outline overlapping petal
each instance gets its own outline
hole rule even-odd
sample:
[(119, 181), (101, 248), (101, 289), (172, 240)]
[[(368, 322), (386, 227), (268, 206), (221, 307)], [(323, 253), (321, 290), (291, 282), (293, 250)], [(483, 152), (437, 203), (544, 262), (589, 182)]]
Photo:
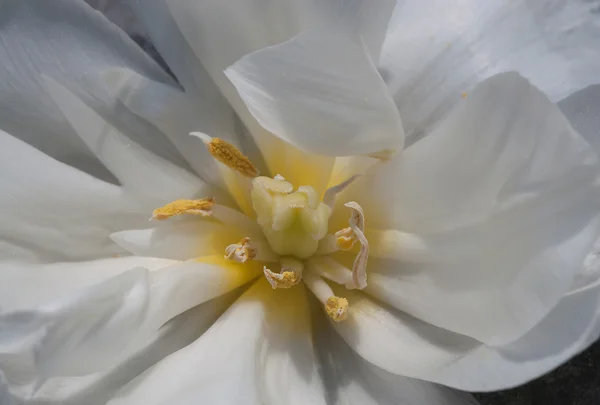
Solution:
[[(516, 74), (502, 74), (482, 82), (436, 131), (410, 147), (396, 160), (382, 166), (356, 186), (355, 195), (369, 196), (363, 205), (372, 224), (397, 228), (378, 240), (373, 240), (374, 255), (394, 260), (379, 266), (372, 262), (371, 293), (428, 322), (494, 345), (505, 344), (520, 337), (544, 317), (567, 291), (597, 236), (598, 194), (598, 159), (584, 140), (573, 130), (554, 104)], [(406, 257), (400, 252), (409, 251), (414, 250)], [(398, 246), (407, 242), (415, 245)]]

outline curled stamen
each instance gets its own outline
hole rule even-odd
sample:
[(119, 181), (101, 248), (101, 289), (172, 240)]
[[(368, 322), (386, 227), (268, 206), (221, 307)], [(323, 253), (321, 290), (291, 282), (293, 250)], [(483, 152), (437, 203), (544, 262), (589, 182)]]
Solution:
[(335, 296), (330, 286), (319, 276), (311, 272), (307, 272), (304, 278), (305, 285), (310, 289), (317, 298), (324, 306), (325, 311), (327, 314), (333, 321), (338, 322), (345, 320), (348, 315), (349, 305), (347, 299)]
[(226, 247), (225, 252), (225, 258), (239, 263), (245, 263), (246, 261), (254, 259), (257, 255), (257, 250), (252, 243), (251, 239), (248, 237), (244, 237), (240, 242), (236, 244), (232, 244)]
[(219, 162), (247, 177), (253, 178), (259, 176), (259, 171), (252, 163), (248, 157), (244, 155), (233, 145), (219, 138), (214, 138), (199, 132), (193, 132), (189, 134), (200, 138), (204, 142), (210, 154)]
[[(369, 246), (368, 241), (364, 234), (364, 228), (365, 224), (364, 217), (364, 212), (358, 203), (352, 201), (343, 205), (353, 210), (349, 223), (350, 227), (337, 232), (336, 234), (337, 240), (337, 246), (341, 249), (348, 246), (352, 247), (357, 240), (360, 244), (360, 249), (354, 261), (352, 271), (352, 283), (346, 286), (349, 288), (364, 289), (367, 285), (367, 280), (366, 269), (369, 252)], [(350, 229), (352, 235), (348, 234)]]
[(206, 216), (211, 216), (212, 212), (211, 210), (215, 203), (215, 198), (205, 198), (203, 199), (192, 200), (180, 199), (174, 201), (154, 210), (151, 219), (162, 220), (175, 216), (186, 214)]

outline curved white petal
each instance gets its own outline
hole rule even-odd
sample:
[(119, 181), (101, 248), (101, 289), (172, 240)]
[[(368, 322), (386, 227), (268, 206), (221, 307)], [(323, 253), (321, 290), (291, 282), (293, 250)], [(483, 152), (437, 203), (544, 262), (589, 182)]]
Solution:
[(159, 129), (175, 146), (200, 177), (212, 184), (222, 185), (222, 180), (218, 174), (218, 168), (215, 160), (209, 153), (205, 145), (196, 138), (189, 135), (192, 131), (199, 131), (235, 144), (239, 144), (236, 134), (234, 113), (229, 107), (221, 105), (205, 95), (200, 96), (188, 91), (184, 92), (171, 86), (149, 79), (130, 69), (115, 69), (104, 72), (106, 81), (113, 90), (115, 97), (124, 103), (127, 108)]
[(314, 30), (305, 32), (282, 44), (259, 50), (247, 55), (228, 68), (225, 72), (249, 110), (261, 125), (270, 132), (305, 151), (328, 156), (346, 156), (373, 153), (385, 150), (401, 150), (403, 146), (403, 135), (400, 117), (383, 81), (370, 58), (366, 47), (360, 37), (327, 30)]
[(576, 92), (559, 102), (558, 105), (562, 112), (569, 120), (574, 129), (583, 136), (594, 149), (598, 156), (600, 156), (600, 83), (586, 88)]
[[(250, 132), (265, 159), (267, 168), (273, 173), (279, 173), (295, 184), (312, 184), (319, 188), (318, 181), (330, 172), (333, 162), (326, 158), (316, 159), (289, 146), (263, 129), (252, 116), (223, 72), (225, 68), (250, 52), (287, 40), (302, 31), (319, 26), (323, 27), (342, 26), (362, 34), (368, 44), (378, 49), (383, 31), (387, 24), (394, 1), (380, 0), (375, 2), (335, 0), (321, 1), (310, 0), (294, 1), (265, 1), (215, 0), (199, 2), (188, 0), (167, 1), (171, 16), (162, 17), (163, 3), (159, 2), (144, 14), (154, 13), (152, 23), (161, 27), (171, 27), (172, 16), (186, 41), (207, 72), (233, 107)], [(311, 159), (310, 167), (314, 173), (309, 173), (311, 178), (306, 181), (307, 175), (301, 175), (292, 168), (304, 166)]]
[(227, 228), (218, 222), (202, 221), (178, 222), (169, 223), (154, 228), (120, 231), (110, 235), (111, 239), (124, 249), (136, 255), (159, 257), (178, 260), (186, 260), (212, 254), (216, 252), (215, 240), (217, 233), (222, 232)]
[(54, 377), (49, 379), (31, 396), (33, 387), (29, 384), (21, 386), (12, 386), (12, 392), (15, 398), (28, 404), (35, 405), (41, 404), (48, 405), (105, 405), (107, 401), (111, 399), (120, 388), (137, 376), (164, 358), (188, 345), (201, 336), (224, 311), (238, 294), (237, 290), (212, 300), (191, 309), (176, 317), (164, 325), (146, 342), (142, 342), (132, 355), (117, 360), (108, 370), (78, 377)]
[(321, 311), (314, 311), (313, 336), (319, 356), (324, 382), (327, 389), (327, 393), (331, 403), (340, 403), (348, 405), (422, 405), (477, 405), (477, 401), (469, 394), (456, 391), (435, 384), (390, 373), (366, 361), (350, 348), (346, 342), (338, 335), (327, 321)]
[(326, 403), (311, 340), (309, 315), (304, 289), (298, 287), (288, 290), (272, 290), (265, 280), (260, 280), (238, 299), (226, 313), (197, 341), (169, 357), (133, 381), (120, 392), (110, 405), (165, 405), (175, 403), (181, 405), (196, 404), (200, 401), (217, 405), (227, 405), (235, 403), (275, 405), (283, 403), (297, 405)]
[(3, 259), (19, 259), (25, 251), (28, 260), (78, 260), (97, 257), (104, 257), (123, 252), (107, 238), (109, 234), (124, 227), (136, 228), (147, 221), (148, 216), (122, 188), (104, 182), (63, 164), (0, 130), (0, 172), (4, 174), (0, 178), (0, 238), (4, 244), (0, 251)]
[(125, 188), (132, 191), (150, 206), (160, 205), (178, 198), (184, 198), (198, 195), (203, 196), (214, 195), (210, 188), (197, 177), (148, 151), (128, 139), (82, 100), (54, 80), (47, 78), (44, 82), (44, 86), (50, 95), (77, 133), (90, 149), (107, 168), (115, 175)]
[(159, 259), (150, 257), (127, 256), (115, 258), (93, 260), (81, 262), (59, 262), (36, 264), (19, 261), (12, 261), (6, 258), (0, 262), (0, 313), (6, 313), (14, 311), (30, 309), (70, 295), (79, 290), (107, 280), (135, 267), (142, 267), (152, 271), (176, 264), (174, 260)]
[(477, 347), (477, 342), (472, 339), (437, 327), (417, 319), (405, 313), (381, 305), (364, 294), (355, 290), (345, 290), (333, 285), (336, 295), (348, 299), (350, 307), (348, 319), (342, 322), (331, 324), (350, 347), (366, 360), (391, 373), (421, 379), (426, 379), (437, 370), (451, 364), (467, 352)]
[(493, 345), (505, 344), (520, 337), (544, 317), (567, 291), (597, 235), (598, 193), (598, 160), (589, 146), (572, 129), (556, 107), (523, 79), (514, 74), (502, 74), (483, 82), (471, 95), (435, 132), (408, 148), (400, 158), (379, 170), (378, 176), (368, 177), (355, 192), (370, 196), (363, 206), (370, 221), (413, 233), (425, 241), (419, 264), (410, 265), (401, 263), (404, 259), (387, 252), (383, 256), (400, 261), (385, 265), (384, 276), (370, 280), (373, 294), (426, 321)]
[(570, 293), (562, 299), (552, 312), (545, 317), (536, 327), (520, 339), (504, 347), (492, 348), (483, 345), (470, 352), (447, 367), (442, 368), (428, 377), (432, 381), (470, 391), (492, 391), (510, 388), (526, 383), (550, 371), (585, 349), (597, 339), (600, 333), (600, 284), (596, 283)]
[(35, 381), (38, 386), (47, 378), (55, 376), (78, 376), (109, 369), (119, 359), (129, 355), (150, 338), (163, 324), (182, 312), (236, 288), (260, 274), (261, 269), (238, 265), (216, 259), (203, 262), (186, 262), (151, 272), (139, 267), (67, 296), (33, 308), (13, 311), (0, 315), (0, 357), (1, 367), (9, 381), (22, 384)]
[(399, 2), (391, 22), (382, 51), (381, 66), (402, 115), (408, 137), (426, 133), (460, 101), (464, 92), (468, 98), (471, 90), (478, 82), (500, 72), (516, 70), (549, 95), (554, 102), (560, 100), (574, 91), (600, 81), (600, 54), (597, 47), (600, 30), (595, 13), (599, 4), (594, 1), (586, 2), (565, 0), (532, 2), (527, 0), (484, 2), (477, 0), (465, 0), (460, 2), (408, 0)]
[(73, 92), (84, 98), (108, 115), (133, 140), (171, 160), (178, 161), (177, 152), (161, 134), (142, 124), (118, 105), (102, 89), (102, 78), (93, 74), (98, 70), (119, 67), (128, 67), (153, 80), (165, 83), (173, 83), (169, 76), (129, 38), (100, 14), (81, 1), (73, 0), (57, 0), (50, 3), (43, 0), (7, 0), (2, 3), (0, 34), (0, 128), (29, 143), (59, 160), (72, 164), (100, 175), (105, 172), (96, 164), (88, 163), (93, 157), (71, 128), (44, 89), (42, 74), (62, 83), (68, 83)]

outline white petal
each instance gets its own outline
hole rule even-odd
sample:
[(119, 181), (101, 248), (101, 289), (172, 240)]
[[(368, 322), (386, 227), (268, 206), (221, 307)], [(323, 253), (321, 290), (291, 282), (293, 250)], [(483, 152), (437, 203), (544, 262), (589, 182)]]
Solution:
[(556, 101), (585, 86), (600, 82), (600, 53), (596, 50), (600, 31), (594, 12), (597, 2), (580, 2), (565, 0), (553, 2), (521, 0), (494, 2), (482, 2), (478, 0), (466, 0), (459, 3), (442, 0), (409, 0), (400, 2), (394, 13), (382, 52), (381, 65), (404, 120), (405, 128), (408, 137), (427, 132), (461, 100), (461, 92), (469, 93), (478, 82), (500, 72), (516, 70)]
[(216, 232), (222, 232), (226, 227), (218, 222), (202, 221), (197, 221), (170, 223), (154, 228), (122, 231), (111, 234), (111, 239), (124, 249), (136, 255), (159, 257), (180, 260), (186, 260), (215, 253), (214, 237)]
[(196, 195), (213, 195), (209, 187), (196, 177), (182, 169), (162, 159), (132, 142), (106, 121), (96, 112), (70, 91), (52, 79), (48, 78), (44, 81), (44, 85), (48, 92), (81, 138), (104, 165), (116, 176), (126, 189), (130, 190), (146, 200), (150, 199), (148, 206), (164, 203), (180, 198), (190, 197)]
[[(199, 2), (191, 0), (168, 2), (171, 13), (187, 42), (206, 70), (233, 107), (250, 132), (265, 159), (268, 169), (273, 173), (279, 173), (294, 184), (309, 184), (317, 186), (318, 180), (331, 170), (332, 162), (323, 158), (318, 160), (289, 146), (262, 128), (252, 116), (223, 72), (225, 68), (251, 52), (289, 39), (304, 30), (317, 26), (334, 27), (343, 26), (363, 35), (366, 42), (378, 48), (380, 35), (388, 21), (394, 1), (382, 0), (374, 6), (373, 2), (336, 0), (322, 1), (318, 0), (254, 1), (229, 0), (225, 1), (214, 0)], [(306, 162), (310, 162), (309, 166), (316, 173), (308, 173), (312, 176), (301, 175), (294, 168), (306, 166)]]
[(82, 262), (56, 262), (45, 264), (35, 264), (19, 261), (10, 261), (6, 259), (0, 262), (0, 312), (6, 312), (29, 309), (70, 295), (82, 288), (89, 287), (120, 274), (135, 267), (142, 267), (152, 271), (178, 263), (172, 260), (159, 259), (148, 257), (127, 256), (116, 258), (93, 260)]
[(417, 405), (476, 405), (477, 401), (469, 394), (456, 391), (435, 384), (390, 373), (368, 362), (362, 358), (348, 346), (333, 329), (322, 313), (316, 313), (313, 330), (314, 339), (321, 363), (323, 378), (332, 402), (350, 405), (394, 405), (398, 404)]
[(562, 112), (569, 120), (574, 129), (584, 137), (592, 147), (596, 153), (600, 156), (600, 85), (594, 85), (576, 92), (559, 102), (558, 105)]
[(104, 182), (56, 161), (48, 156), (0, 130), (0, 172), (5, 174), (0, 177), (0, 238), (7, 242), (0, 251), (3, 259), (18, 259), (25, 250), (29, 251), (28, 260), (78, 260), (112, 255), (123, 252), (107, 238), (109, 234), (124, 227), (135, 228), (146, 222), (148, 217), (121, 188)]
[(131, 354), (152, 336), (166, 322), (180, 313), (238, 287), (260, 274), (260, 269), (227, 263), (223, 260), (203, 262), (187, 262), (152, 272), (139, 268), (134, 269), (66, 297), (32, 309), (5, 313), (0, 318), (0, 359), (5, 376), (22, 384), (29, 381), (40, 383), (48, 377), (83, 375), (108, 369), (120, 359)]
[(216, 103), (213, 99), (196, 95), (192, 92), (184, 92), (169, 85), (151, 80), (130, 69), (116, 69), (105, 72), (106, 82), (113, 89), (115, 97), (122, 101), (131, 111), (154, 125), (171, 140), (190, 165), (205, 181), (215, 184), (222, 184), (214, 158), (209, 154), (204, 144), (188, 134), (193, 131), (199, 131), (235, 144), (239, 144), (235, 131), (235, 122), (233, 109)]
[(127, 134), (145, 147), (152, 146), (164, 157), (172, 157), (176, 150), (147, 126), (140, 125), (132, 114), (128, 115), (114, 103), (114, 98), (104, 98), (100, 88), (101, 78), (93, 75), (96, 70), (118, 67), (128, 67), (153, 80), (168, 83), (173, 82), (157, 64), (140, 49), (135, 43), (100, 14), (82, 2), (75, 0), (57, 0), (50, 3), (43, 0), (9, 0), (2, 3), (3, 23), (0, 28), (0, 83), (0, 128), (29, 143), (56, 158), (89, 170), (99, 171), (98, 167), (87, 163), (93, 157), (71, 128), (44, 89), (41, 74), (46, 75), (62, 83), (68, 83), (73, 92), (94, 103), (94, 107), (100, 109), (114, 119)]
[(348, 320), (331, 324), (352, 349), (366, 360), (391, 373), (415, 378), (426, 379), (435, 371), (450, 364), (470, 350), (477, 347), (477, 342), (467, 337), (433, 326), (394, 309), (385, 307), (358, 291), (344, 290), (334, 285), (334, 293), (348, 299), (350, 307)]
[(199, 400), (216, 405), (227, 405), (236, 403), (273, 405), (285, 403), (294, 405), (315, 404), (325, 404), (325, 398), (316, 363), (310, 335), (310, 323), (304, 288), (273, 291), (265, 280), (261, 280), (252, 287), (197, 341), (166, 359), (133, 381), (109, 404), (146, 405), (173, 404), (185, 405), (197, 404)]
[[(130, 356), (117, 360), (109, 370), (79, 377), (57, 377), (51, 378), (35, 392), (33, 403), (43, 403), (49, 405), (105, 405), (122, 386), (162, 359), (191, 343), (205, 332), (238, 294), (234, 291), (189, 310), (173, 319), (162, 327), (146, 342), (141, 343), (139, 348)], [(24, 400), (30, 397), (33, 387), (30, 385), (12, 386), (13, 394), (19, 399)]]
[(597, 339), (600, 333), (600, 285), (596, 283), (566, 296), (546, 318), (519, 340), (504, 347), (496, 348), (481, 346), (470, 352), (447, 367), (441, 369), (427, 378), (432, 381), (470, 391), (492, 391), (510, 388), (526, 383), (550, 371), (585, 349)]
[(373, 153), (385, 150), (401, 150), (403, 146), (403, 135), (400, 117), (381, 77), (374, 66), (360, 37), (323, 30), (316, 30), (303, 33), (285, 43), (260, 50), (245, 56), (226, 70), (226, 74), (236, 88), (252, 114), (265, 129), (303, 150), (322, 155), (344, 156)]
[[(359, 194), (372, 196), (363, 206), (370, 221), (413, 233), (427, 241), (421, 263), (413, 266), (390, 263), (385, 271), (394, 281), (378, 280), (373, 293), (420, 318), (444, 328), (473, 337), (489, 344), (504, 344), (520, 337), (544, 317), (568, 289), (596, 237), (597, 223), (590, 225), (598, 211), (598, 160), (589, 146), (571, 128), (555, 106), (523, 79), (514, 74), (503, 74), (484, 81), (436, 131), (407, 149), (401, 157), (379, 171), (379, 177), (364, 179)], [(392, 291), (392, 284), (412, 291), (404, 298)]]

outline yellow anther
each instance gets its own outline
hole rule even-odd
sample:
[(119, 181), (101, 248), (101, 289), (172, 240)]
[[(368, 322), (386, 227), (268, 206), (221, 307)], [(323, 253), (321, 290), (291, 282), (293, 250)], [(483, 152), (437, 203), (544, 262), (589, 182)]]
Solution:
[(291, 271), (285, 271), (278, 273), (273, 272), (265, 266), (264, 269), (264, 273), (267, 280), (271, 285), (273, 289), (282, 288), (290, 288), (299, 283), (300, 279), (295, 272)]
[(325, 310), (328, 315), (332, 320), (336, 322), (340, 322), (346, 319), (348, 315), (348, 311), (349, 305), (347, 299), (335, 296), (331, 296), (327, 301), (325, 305)]
[(246, 261), (254, 259), (257, 255), (257, 250), (252, 243), (251, 239), (248, 237), (246, 237), (236, 244), (232, 244), (226, 247), (225, 252), (225, 258), (239, 263), (245, 263)]
[(158, 208), (153, 211), (152, 219), (161, 220), (167, 219), (171, 217), (186, 214), (191, 214), (195, 215), (208, 216), (212, 215), (211, 209), (215, 202), (214, 198), (203, 198), (205, 199), (192, 200), (180, 199), (167, 204), (162, 207)]
[(253, 178), (258, 176), (259, 172), (249, 159), (248, 157), (244, 155), (233, 145), (219, 138), (212, 138), (210, 141), (206, 143), (207, 149), (214, 158), (225, 165), (247, 177)]
[(335, 233), (336, 241), (336, 245), (338, 249), (343, 250), (349, 250), (353, 247), (357, 240), (353, 230), (349, 227), (340, 230)]

